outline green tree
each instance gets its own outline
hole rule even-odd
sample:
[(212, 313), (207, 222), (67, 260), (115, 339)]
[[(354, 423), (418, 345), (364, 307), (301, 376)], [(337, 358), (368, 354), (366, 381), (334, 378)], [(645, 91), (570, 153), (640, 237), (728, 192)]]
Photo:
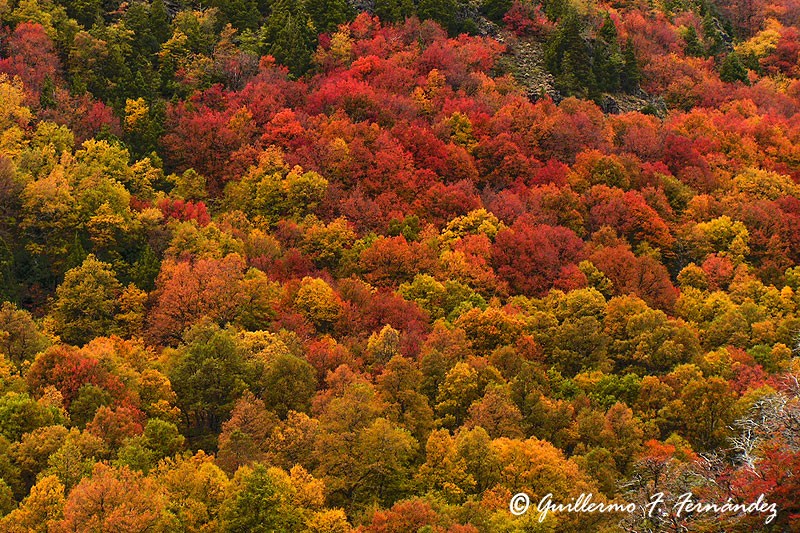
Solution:
[(226, 188), (227, 200), (232, 209), (241, 209), (258, 222), (263, 221), (272, 226), (282, 219), (291, 217), (298, 220), (313, 212), (325, 196), (328, 188), (328, 181), (316, 172), (311, 171), (305, 172), (298, 165), (291, 169), (284, 163), (282, 154), (279, 150), (272, 148), (262, 153), (258, 165), (252, 168), (240, 181), (232, 183)]
[(303, 2), (296, 2), (292, 0), (277, 0), (273, 6), (272, 11), (260, 33), (261, 46), (264, 53), (271, 55), (281, 64), (287, 67), (294, 76), (298, 77), (304, 74), (310, 66), (316, 39), (313, 22)]
[(736, 397), (729, 384), (724, 378), (715, 377), (695, 379), (682, 388), (681, 393), (678, 413), (687, 438), (698, 448), (704, 450), (710, 450), (722, 445), (730, 434), (729, 424), (733, 419), (735, 414), (734, 407)]
[(319, 33), (334, 33), (340, 25), (345, 23), (353, 17), (354, 12), (350, 4), (347, 0), (306, 0), (305, 6), (314, 24), (315, 30)]
[(606, 13), (604, 22), (599, 31), (594, 46), (594, 59), (593, 68), (600, 91), (615, 92), (620, 89), (625, 63), (618, 41), (618, 33), (615, 25), (609, 14)]
[(512, 6), (513, 2), (512, 0), (484, 0), (481, 4), (481, 10), (491, 21), (500, 22)]
[(135, 436), (126, 440), (123, 446), (118, 452), (116, 464), (120, 466), (125, 465), (142, 471), (146, 474), (163, 458), (172, 456), (182, 449), (185, 441), (184, 437), (180, 434), (175, 424), (156, 418), (148, 420), (142, 435)]
[(63, 425), (50, 425), (37, 428), (25, 434), (12, 446), (11, 450), (14, 460), (20, 467), (21, 478), (27, 487), (33, 486), (36, 478), (48, 465), (48, 458), (62, 446), (69, 432)]
[(417, 13), (420, 19), (424, 20), (429, 19), (436, 22), (453, 33), (456, 29), (456, 23), (457, 5), (456, 0), (420, 0), (417, 9)]
[(418, 447), (418, 443), (407, 430), (394, 427), (387, 419), (379, 418), (360, 433), (354, 450), (359, 466), (355, 479), (349, 482), (356, 484), (354, 498), (358, 501), (390, 505), (402, 497), (410, 488), (410, 469)]
[(215, 465), (213, 456), (200, 451), (194, 455), (182, 454), (162, 460), (151, 475), (166, 494), (168, 508), (171, 515), (171, 530), (188, 531), (200, 531), (204, 530), (217, 531), (221, 529), (219, 519), (221, 508), (230, 491), (231, 483), (223, 471)]
[(466, 474), (474, 480), (474, 490), (470, 493), (480, 493), (494, 486), (499, 480), (499, 473), (502, 469), (498, 460), (496, 452), (492, 446), (492, 440), (484, 429), (479, 426), (471, 429), (463, 429), (456, 434), (455, 441), (458, 457), (457, 461), (463, 461), (466, 467)]
[[(145, 2), (137, 3), (130, 4), (123, 17), (126, 27), (133, 31), (132, 44), (132, 50), (137, 58), (143, 57), (149, 60), (158, 52), (161, 42), (154, 32), (155, 28), (163, 38), (164, 29), (152, 16), (152, 11), (156, 4), (155, 1), (151, 7)], [(163, 9), (163, 2), (161, 2), (161, 8)]]
[(259, 463), (252, 468), (241, 468), (234, 481), (237, 488), (223, 509), (223, 531), (263, 533), (279, 531), (299, 531), (303, 523), (303, 514), (301, 509), (291, 503), (290, 497), (282, 486), (276, 475), (275, 469), (271, 469)]
[(728, 53), (720, 65), (720, 69), (719, 71), (721, 80), (729, 83), (738, 81), (747, 84), (748, 82), (748, 73), (747, 69), (736, 52)]
[(52, 425), (63, 422), (63, 417), (60, 411), (56, 408), (34, 400), (26, 393), (9, 392), (0, 398), (0, 435), (5, 437), (12, 441), (17, 441), (25, 434), (39, 427)]
[(371, 384), (359, 381), (347, 385), (340, 395), (330, 400), (319, 416), (319, 430), (313, 442), (314, 449), (313, 456), (318, 465), (314, 473), (323, 479), (330, 492), (330, 502), (339, 505), (351, 505), (355, 502), (354, 497), (361, 484), (360, 473), (364, 472), (365, 465), (355, 452), (360, 434), (377, 419), (384, 407), (374, 388)]
[(148, 26), (153, 36), (159, 44), (164, 42), (170, 37), (169, 28), (169, 23), (170, 17), (165, 5), (164, 0), (153, 0), (150, 6), (149, 13), (149, 21)]
[(112, 398), (110, 393), (106, 390), (90, 383), (86, 383), (80, 387), (76, 396), (69, 405), (70, 420), (74, 426), (82, 428), (94, 418), (96, 412), (100, 407), (112, 405)]
[(47, 469), (39, 475), (55, 475), (68, 491), (79, 483), (81, 479), (90, 475), (95, 462), (94, 458), (100, 455), (105, 445), (100, 438), (88, 432), (81, 432), (76, 428), (72, 428), (60, 448), (47, 457)]
[(254, 390), (264, 401), (266, 406), (281, 418), (285, 418), (290, 411), (303, 412), (308, 411), (316, 388), (316, 374), (314, 368), (305, 360), (288, 353), (279, 353), (272, 356), (267, 362), (265, 371), (258, 381), (259, 390)]
[(461, 362), (455, 365), (447, 374), (444, 382), (439, 388), (437, 399), (436, 412), (441, 418), (440, 422), (442, 426), (450, 428), (458, 428), (464, 423), (469, 408), (473, 402), (479, 399), (482, 393), (480, 379), (477, 370), (466, 363)]
[(8, 357), (13, 363), (20, 365), (25, 361), (32, 361), (37, 354), (49, 346), (50, 342), (48, 338), (40, 332), (39, 328), (32, 318), (29, 312), (20, 309), (10, 302), (4, 302), (0, 308), (0, 353)]
[(8, 485), (1, 477), (0, 480), (0, 519), (12, 511), (16, 505), (11, 488)]
[(685, 46), (685, 51), (686, 55), (694, 57), (704, 57), (704, 49), (694, 25), (689, 25), (683, 37)]
[(411, 432), (418, 442), (424, 442), (433, 426), (433, 412), (428, 403), (427, 398), (419, 392), (422, 381), (422, 374), (411, 360), (396, 354), (387, 364), (383, 373), (377, 378), (377, 386), (382, 398), (387, 404), (386, 412), (390, 420)]
[(624, 63), (620, 78), (621, 87), (624, 91), (633, 92), (637, 90), (642, 77), (642, 74), (636, 54), (632, 39), (629, 37), (622, 51), (623, 63)]
[(322, 222), (314, 221), (311, 225), (306, 227), (303, 242), (303, 250), (312, 257), (316, 265), (321, 268), (328, 268), (331, 273), (336, 273), (346, 252), (356, 240), (356, 235), (348, 221), (343, 218), (337, 218), (326, 225)]
[(168, 376), (177, 396), (177, 404), (184, 415), (186, 423), (195, 435), (207, 435), (207, 431), (218, 432), (224, 420), (228, 418), (236, 400), (245, 388), (245, 367), (243, 359), (232, 335), (227, 331), (201, 323), (188, 331), (185, 337), (186, 344), (169, 355)]
[(175, 186), (170, 194), (177, 196), (185, 200), (202, 200), (206, 198), (207, 194), (207, 179), (190, 168), (185, 171), (180, 175), (175, 176), (171, 175), (169, 179), (173, 180)]
[(451, 320), (455, 319), (461, 314), (473, 308), (486, 309), (486, 303), (483, 297), (468, 286), (460, 282), (449, 280), (442, 283), (427, 274), (418, 274), (411, 283), (404, 283), (399, 287), (399, 291), (405, 299), (417, 302), (420, 307), (427, 311), (433, 319), (444, 318)]
[(56, 299), (50, 316), (51, 328), (66, 344), (83, 345), (96, 337), (109, 335), (117, 331), (117, 324), (115, 318), (118, 308), (118, 299), (123, 290), (110, 264), (98, 261), (94, 255), (89, 255), (81, 266), (67, 272), (63, 282), (56, 290)]
[(410, 0), (375, 0), (374, 8), (374, 12), (382, 21), (389, 22), (401, 22), (405, 19), (415, 14), (414, 3)]
[(545, 61), (548, 69), (555, 77), (557, 88), (566, 94), (585, 97), (596, 94), (597, 83), (593, 69), (593, 58), (589, 44), (584, 35), (585, 31), (585, 24), (580, 15), (573, 9), (564, 15), (558, 29), (548, 43), (545, 55)]
[(81, 31), (76, 35), (69, 53), (67, 65), (73, 88), (77, 92), (89, 92), (94, 96), (105, 101), (109, 101), (115, 109), (123, 109), (125, 97), (130, 96), (134, 77), (131, 69), (133, 48), (132, 44), (134, 32), (125, 27), (124, 21), (108, 26), (103, 24), (95, 25), (88, 31)]
[(223, 20), (230, 23), (233, 27), (240, 31), (249, 30), (254, 31), (258, 29), (261, 18), (261, 14), (258, 8), (258, 2), (255, 0), (215, 0), (208, 4), (219, 9)]

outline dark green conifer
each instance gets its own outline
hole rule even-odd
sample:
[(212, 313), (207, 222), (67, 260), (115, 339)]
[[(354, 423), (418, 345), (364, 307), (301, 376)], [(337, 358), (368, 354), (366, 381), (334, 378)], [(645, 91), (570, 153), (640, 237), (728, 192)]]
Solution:
[(417, 9), (418, 17), (424, 20), (428, 19), (433, 20), (452, 33), (455, 33), (456, 25), (456, 19), (457, 5), (455, 0), (420, 0)]
[(641, 81), (642, 76), (635, 50), (632, 40), (629, 37), (622, 52), (624, 67), (620, 78), (621, 90), (628, 92), (633, 92), (637, 90)]
[(484, 0), (481, 7), (481, 10), (486, 17), (496, 22), (502, 21), (503, 16), (508, 12), (512, 5), (512, 0)]
[(313, 22), (303, 4), (292, 0), (278, 0), (274, 5), (271, 13), (261, 31), (262, 52), (273, 56), (279, 64), (286, 66), (294, 76), (301, 76), (308, 70), (316, 42), (316, 36)]
[(746, 83), (748, 82), (748, 73), (747, 69), (736, 52), (730, 52), (725, 58), (721, 64), (720, 69), (720, 79), (726, 82), (733, 82), (740, 81)]
[(407, 18), (416, 14), (414, 4), (411, 0), (375, 0), (374, 8), (374, 12), (382, 21), (389, 22), (400, 22)]
[(354, 16), (354, 12), (347, 0), (307, 0), (305, 6), (315, 26), (315, 30), (319, 33), (331, 33), (336, 31), (339, 25), (344, 24)]
[(560, 27), (548, 44), (545, 58), (547, 67), (555, 77), (557, 87), (563, 94), (585, 97), (596, 94), (597, 90), (597, 85), (593, 68), (592, 54), (589, 45), (584, 36), (584, 24), (579, 15), (573, 10), (568, 13), (561, 22)]
[(625, 62), (621, 54), (618, 42), (618, 33), (615, 24), (607, 12), (604, 22), (598, 33), (594, 48), (594, 71), (599, 90), (606, 92), (615, 92), (619, 90), (623, 71), (625, 66)]
[(700, 41), (695, 27), (690, 25), (684, 36), (685, 50), (686, 55), (696, 57), (702, 57), (704, 53), (703, 45)]

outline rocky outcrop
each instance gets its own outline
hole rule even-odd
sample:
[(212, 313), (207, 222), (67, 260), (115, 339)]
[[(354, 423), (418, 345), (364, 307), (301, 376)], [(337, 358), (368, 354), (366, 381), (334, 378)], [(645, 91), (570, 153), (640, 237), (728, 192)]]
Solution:
[(637, 111), (663, 117), (667, 114), (667, 107), (663, 98), (649, 95), (643, 91), (640, 91), (635, 94), (627, 94), (623, 93), (613, 94), (603, 94), (598, 104), (605, 114), (617, 114)]
[(507, 55), (509, 59), (511, 72), (516, 80), (524, 87), (529, 98), (535, 100), (548, 95), (558, 101), (559, 95), (555, 89), (553, 77), (546, 69), (544, 65), (544, 51), (541, 43), (528, 39), (518, 39), (506, 31), (497, 33), (496, 39), (507, 45)]

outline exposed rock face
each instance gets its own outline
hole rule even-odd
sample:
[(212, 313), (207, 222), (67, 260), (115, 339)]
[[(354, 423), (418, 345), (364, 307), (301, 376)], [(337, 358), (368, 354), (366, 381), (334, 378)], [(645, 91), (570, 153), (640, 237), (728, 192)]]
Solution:
[[(517, 81), (524, 87), (529, 98), (534, 101), (548, 95), (557, 103), (565, 97), (555, 88), (553, 76), (544, 66), (544, 51), (542, 43), (529, 39), (518, 39), (508, 32), (503, 31), (496, 34), (495, 38), (507, 46), (506, 58), (509, 64), (509, 69)], [(621, 93), (603, 94), (598, 104), (605, 114), (617, 114), (636, 111), (649, 113), (662, 117), (666, 115), (667, 107), (663, 98), (649, 95), (641, 89), (633, 94)]]
[(372, 13), (374, 10), (375, 0), (348, 0), (348, 2), (353, 9), (356, 13), (365, 12)]
[(532, 100), (537, 100), (547, 95), (551, 96), (554, 100), (559, 100), (560, 96), (554, 87), (553, 77), (546, 69), (544, 65), (544, 53), (541, 43), (528, 39), (518, 39), (509, 33), (504, 31), (498, 33), (495, 37), (498, 41), (504, 43), (508, 48), (507, 54), (510, 60), (513, 77), (526, 89), (527, 96)]
[(627, 94), (623, 93), (611, 94), (604, 94), (601, 98), (599, 105), (605, 114), (618, 114), (636, 111), (648, 113), (663, 117), (666, 115), (667, 107), (662, 97), (651, 96), (641, 90), (634, 94)]
[(604, 95), (600, 102), (600, 106), (604, 113), (611, 114), (620, 114), (620, 109), (619, 104), (615, 98), (610, 95)]
[(164, 5), (170, 19), (174, 18), (176, 14), (184, 8), (181, 2), (177, 0), (163, 0)]

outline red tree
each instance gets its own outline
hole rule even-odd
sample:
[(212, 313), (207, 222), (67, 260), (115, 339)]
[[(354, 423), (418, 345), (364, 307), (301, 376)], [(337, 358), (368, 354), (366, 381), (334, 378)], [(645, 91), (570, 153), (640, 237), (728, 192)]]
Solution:
[(570, 230), (561, 226), (533, 225), (527, 216), (517, 220), (513, 226), (498, 233), (493, 248), (493, 261), (499, 276), (510, 284), (513, 290), (520, 293), (538, 296), (546, 292), (558, 277), (565, 266), (576, 263), (580, 259), (583, 242)]

